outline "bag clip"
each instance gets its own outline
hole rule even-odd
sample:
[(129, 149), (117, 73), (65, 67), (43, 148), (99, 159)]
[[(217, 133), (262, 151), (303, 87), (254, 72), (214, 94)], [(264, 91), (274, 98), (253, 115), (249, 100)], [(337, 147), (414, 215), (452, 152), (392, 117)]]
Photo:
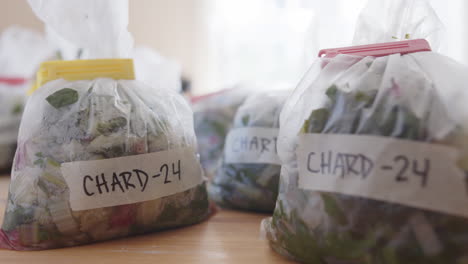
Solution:
[(135, 80), (134, 68), (132, 59), (93, 59), (91, 60), (54, 61), (49, 61), (42, 63), (36, 77), (36, 83), (29, 92), (29, 94), (47, 82), (59, 79), (64, 79), (69, 81), (84, 80), (91, 80), (97, 78), (105, 78)]
[(387, 56), (393, 54), (406, 54), (425, 51), (431, 51), (429, 43), (424, 39), (416, 39), (414, 40), (410, 40), (393, 42), (356, 46), (339, 48), (325, 49), (319, 51), (318, 57), (333, 58), (339, 54), (345, 54), (365, 57), (366, 56), (378, 57)]
[(28, 80), (24, 78), (16, 77), (0, 77), (0, 84), (5, 84), (13, 86), (17, 86), (25, 84)]

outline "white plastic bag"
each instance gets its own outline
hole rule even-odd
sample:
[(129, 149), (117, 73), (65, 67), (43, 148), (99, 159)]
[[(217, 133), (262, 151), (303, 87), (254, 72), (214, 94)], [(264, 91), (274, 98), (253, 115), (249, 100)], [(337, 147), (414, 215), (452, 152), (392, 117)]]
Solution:
[(95, 1), (91, 0), (71, 1), (66, 4), (59, 0), (28, 0), (29, 3), (36, 15), (51, 29), (64, 39), (78, 47), (83, 48), (85, 54), (82, 59), (91, 58), (114, 58), (129, 57), (133, 44), (133, 38), (127, 30), (128, 22), (128, 0), (114, 0), (111, 5), (106, 1)]
[[(185, 99), (171, 89), (156, 89), (131, 79), (96, 78), (87, 76), (75, 81), (59, 79), (46, 82), (32, 94), (25, 109), (20, 128), (7, 206), (0, 236), (0, 247), (20, 250), (36, 250), (77, 245), (160, 230), (196, 223), (208, 217), (210, 210), (202, 171), (199, 163), (191, 109)], [(70, 0), (66, 1), (50, 1), (30, 0), (31, 4), (38, 16), (68, 41), (85, 48), (87, 58), (107, 58), (128, 54), (129, 34), (126, 29), (128, 18), (128, 1), (103, 0), (99, 1)], [(112, 71), (120, 65), (114, 60), (92, 60), (79, 74)], [(42, 65), (62, 66), (71, 71), (76, 70), (83, 61), (64, 62), (60, 61)], [(101, 62), (108, 66), (99, 68)]]
[[(262, 225), (273, 248), (282, 254), (305, 263), (365, 263), (382, 264), (405, 263), (463, 263), (466, 259), (466, 243), (468, 235), (468, 200), (466, 179), (468, 147), (465, 141), (468, 135), (468, 110), (465, 103), (468, 99), (466, 67), (442, 55), (432, 52), (419, 52), (405, 55), (395, 54), (379, 58), (342, 55), (331, 58), (320, 58), (315, 62), (285, 105), (281, 114), (278, 150), (282, 163), (279, 195), (273, 217), (264, 221)], [(378, 4), (378, 8), (374, 10), (375, 17), (381, 16), (383, 21), (395, 14), (395, 22), (401, 22), (400, 13), (385, 14), (388, 6), (399, 1), (370, 1), (365, 13)], [(421, 32), (432, 32), (431, 25), (419, 24), (415, 27), (406, 28), (406, 22), (396, 32), (411, 32), (416, 39)], [(387, 39), (388, 30), (370, 32), (367, 39)], [(417, 12), (406, 14), (408, 22), (421, 16)], [(410, 5), (416, 1), (405, 1)]]
[(141, 46), (134, 49), (132, 57), (134, 60), (136, 79), (145, 83), (148, 85), (157, 89), (171, 89), (179, 93), (181, 89), (181, 68), (177, 63), (162, 56), (155, 51), (148, 47)]
[(55, 30), (48, 26), (45, 27), (46, 36), (47, 40), (55, 45), (57, 48), (56, 54), (54, 60), (71, 60), (80, 59), (83, 55), (83, 49), (74, 45), (73, 43), (65, 39), (58, 34)]
[(430, 44), (433, 51), (438, 51), (441, 45), (441, 40), (443, 40), (444, 28), (442, 23), (433, 9), (427, 0), (396, 0), (392, 1), (369, 1), (362, 11), (356, 24), (356, 29), (353, 42), (354, 45), (363, 45), (373, 43), (380, 43), (417, 38), (426, 39)]

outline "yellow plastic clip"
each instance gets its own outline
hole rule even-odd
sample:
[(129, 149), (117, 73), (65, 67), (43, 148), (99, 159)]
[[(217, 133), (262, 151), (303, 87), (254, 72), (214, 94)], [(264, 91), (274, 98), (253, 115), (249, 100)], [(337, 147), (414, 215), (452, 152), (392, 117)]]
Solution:
[(93, 60), (83, 60), (61, 61), (49, 61), (42, 63), (37, 73), (35, 86), (34, 84), (28, 93), (30, 94), (47, 82), (59, 79), (64, 79), (69, 81), (84, 80), (90, 80), (98, 78), (105, 78), (135, 80), (133, 63), (133, 59), (95, 59)]

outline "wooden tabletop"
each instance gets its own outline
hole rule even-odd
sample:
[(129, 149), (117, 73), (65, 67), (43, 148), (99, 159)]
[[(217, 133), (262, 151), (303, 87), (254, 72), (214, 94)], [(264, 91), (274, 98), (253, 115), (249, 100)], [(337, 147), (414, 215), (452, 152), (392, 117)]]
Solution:
[[(76, 247), (32, 252), (22, 252), (0, 249), (0, 263), (23, 263), (28, 264), (45, 263), (49, 264), (80, 263), (90, 264), (94, 263), (105, 264), (136, 263), (140, 264), (149, 263), (249, 263), (292, 263), (273, 252), (269, 247), (267, 241), (261, 239), (259, 231), (260, 221), (268, 215), (252, 214), (237, 211), (221, 210), (207, 221), (193, 226), (162, 232)], [(0, 176), (0, 218), (2, 220), (8, 191), (9, 176)]]

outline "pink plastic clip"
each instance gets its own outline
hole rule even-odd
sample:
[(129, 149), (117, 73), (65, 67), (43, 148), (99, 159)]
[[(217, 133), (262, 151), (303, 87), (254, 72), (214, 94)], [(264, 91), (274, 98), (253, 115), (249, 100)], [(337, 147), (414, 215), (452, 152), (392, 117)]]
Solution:
[(387, 56), (393, 54), (405, 54), (426, 51), (431, 51), (430, 45), (426, 40), (422, 39), (415, 39), (417, 40), (412, 40), (392, 42), (376, 44), (355, 46), (349, 47), (328, 49), (320, 50), (319, 57), (333, 58), (339, 54), (346, 54), (360, 56), (369, 56), (378, 57)]
[(0, 77), (0, 83), (3, 83), (14, 86), (19, 85), (21, 85), (27, 82), (27, 79), (23, 78), (7, 77)]

